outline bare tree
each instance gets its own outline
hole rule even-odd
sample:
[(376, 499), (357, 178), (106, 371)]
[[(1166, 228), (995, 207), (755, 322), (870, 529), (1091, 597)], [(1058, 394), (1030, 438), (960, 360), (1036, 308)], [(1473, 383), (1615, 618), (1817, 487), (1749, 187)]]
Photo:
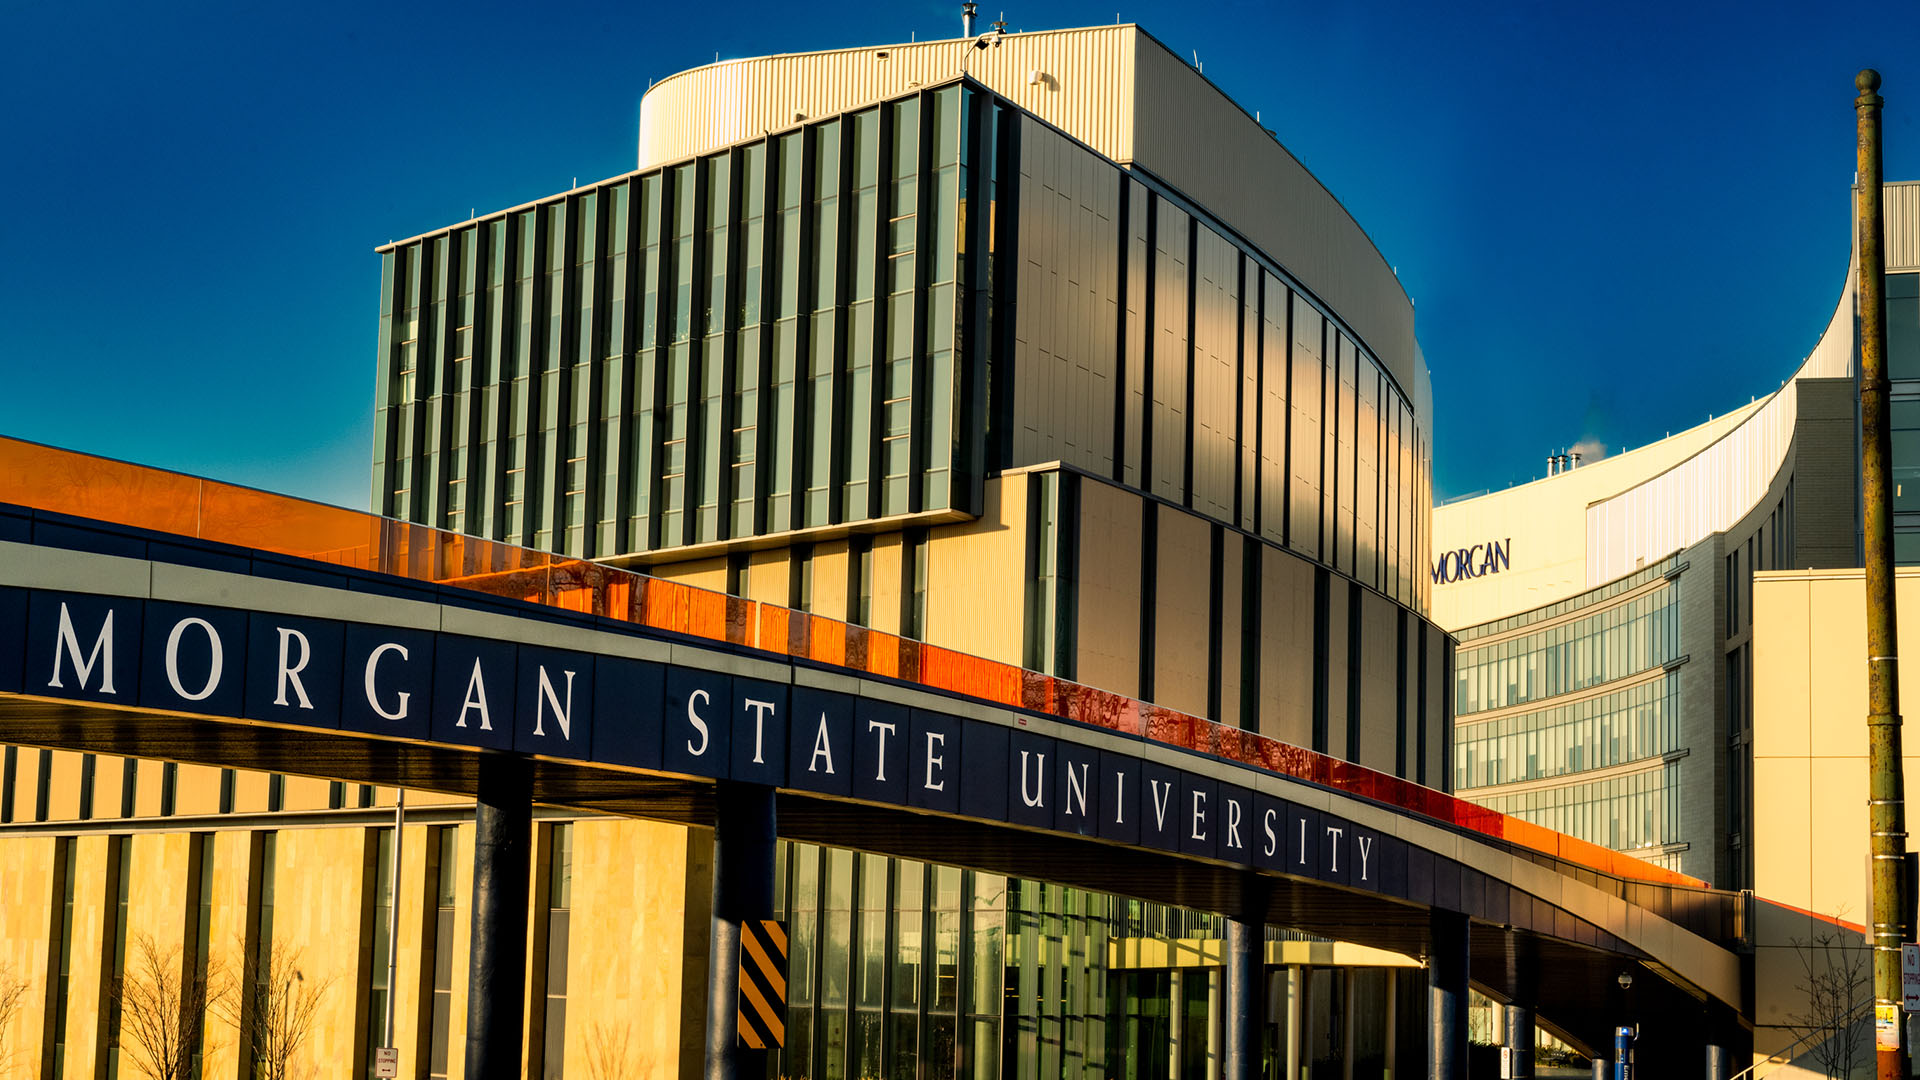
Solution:
[(322, 1000), (333, 983), (333, 977), (308, 973), (303, 967), (303, 950), (272, 945), (261, 951), (266, 955), (249, 957), (237, 992), (229, 996), (220, 1012), (236, 1029), (241, 1047), (252, 1053), (255, 1075), (261, 1080), (288, 1080), (297, 1074), (293, 1071), (295, 1058), (310, 1036)]
[(1808, 1055), (1830, 1080), (1849, 1080), (1868, 1059), (1865, 1049), (1871, 995), (1867, 971), (1867, 945), (1852, 942), (1843, 930), (1816, 934), (1810, 943), (1794, 938), (1792, 943), (1803, 966), (1803, 978), (1796, 988), (1805, 996), (1806, 1009), (1788, 1017), (1787, 1026), (1798, 1043), (1808, 1045)]
[(595, 1021), (590, 1030), (587, 1041), (587, 1069), (589, 1080), (625, 1080), (632, 1072), (629, 1051), (630, 1030), (624, 1026), (616, 1028)]
[(148, 934), (135, 937), (132, 964), (112, 990), (121, 1018), (120, 1044), (136, 1069), (150, 1080), (185, 1080), (190, 1075), (196, 1054), (202, 1052), (208, 1011), (221, 1009), (231, 988), (221, 968), (211, 961), (206, 972), (187, 974), (180, 945), (163, 948)]
[(9, 1048), (8, 1037), (11, 1024), (29, 987), (26, 981), (14, 975), (10, 966), (0, 965), (0, 1075), (4, 1075), (11, 1071), (12, 1058), (15, 1052)]

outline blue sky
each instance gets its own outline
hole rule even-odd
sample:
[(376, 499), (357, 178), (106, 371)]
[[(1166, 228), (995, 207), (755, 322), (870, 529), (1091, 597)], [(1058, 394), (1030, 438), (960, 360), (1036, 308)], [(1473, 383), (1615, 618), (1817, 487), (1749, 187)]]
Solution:
[[(0, 125), (9, 148), (0, 188), (11, 215), (0, 234), (0, 433), (357, 506), (368, 501), (379, 244), (631, 169), (639, 99), (651, 79), (724, 57), (955, 35), (957, 2), (605, 5), (561, 13), (551, 5), (230, 5), (164, 4), (17, 5), (0, 48)], [(1693, 424), (1779, 385), (1825, 327), (1846, 267), (1853, 154), (1852, 76), (1865, 65), (1885, 75), (1887, 176), (1920, 179), (1920, 4), (1878, 4), (1874, 23), (1832, 5), (1763, 3), (1131, 4), (1107, 1), (1009, 6), (1014, 30), (1138, 21), (1251, 110), (1354, 212), (1408, 286), (1436, 391), (1436, 486), (1443, 497), (1528, 480), (1551, 449), (1593, 439), (1616, 451)]]

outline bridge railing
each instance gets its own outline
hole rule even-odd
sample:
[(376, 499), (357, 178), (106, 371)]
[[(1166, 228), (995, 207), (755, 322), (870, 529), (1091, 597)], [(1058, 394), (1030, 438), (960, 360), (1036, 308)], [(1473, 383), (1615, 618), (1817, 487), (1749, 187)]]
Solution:
[(912, 683), (1230, 760), (1361, 797), (1506, 843), (1520, 853), (1684, 923), (1718, 923), (1723, 937), (1739, 919), (1704, 882), (1391, 775), (1207, 719), (1078, 683), (849, 623), (599, 564), (257, 490), (0, 437), (0, 502), (320, 562), (625, 621), (636, 625)]

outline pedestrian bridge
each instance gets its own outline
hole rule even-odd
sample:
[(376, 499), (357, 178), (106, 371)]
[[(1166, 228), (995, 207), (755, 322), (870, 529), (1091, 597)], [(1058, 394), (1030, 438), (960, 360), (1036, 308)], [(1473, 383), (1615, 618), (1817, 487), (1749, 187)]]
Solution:
[[(1697, 1057), (1705, 1033), (1743, 1011), (1742, 896), (1346, 762), (1111, 693), (826, 619), (601, 566), (235, 487), (0, 439), (0, 742), (290, 773), (474, 795), (488, 806), (490, 776), (507, 763), (532, 802), (712, 827), (741, 792), (770, 792), (780, 837), (959, 865), (1160, 901), (1429, 958), (1436, 1000), (1463, 1004), (1462, 976), (1499, 998), (1536, 1004), (1541, 1025), (1602, 1053), (1622, 1005), (1617, 976), (1633, 972), (1636, 1013), (1672, 1018), (1646, 1038)], [(1435, 1060), (1464, 1044), (1464, 1015), (1444, 1019), (1435, 1012)]]

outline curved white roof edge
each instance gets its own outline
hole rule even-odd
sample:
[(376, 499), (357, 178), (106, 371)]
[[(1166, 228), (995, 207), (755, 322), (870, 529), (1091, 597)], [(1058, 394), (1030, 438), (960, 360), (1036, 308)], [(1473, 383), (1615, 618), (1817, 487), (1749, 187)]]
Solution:
[(1195, 204), (1266, 253), (1347, 324), (1411, 397), (1420, 381), (1412, 304), (1388, 260), (1346, 206), (1247, 111), (1138, 24), (1122, 24), (850, 48), (721, 61), (680, 72), (654, 83), (641, 100), (636, 163), (643, 169), (676, 162), (967, 76), (1114, 163), (1144, 173)]
[(1798, 416), (1798, 386), (1802, 379), (1852, 377), (1855, 361), (1853, 318), (1858, 264), (1854, 252), (1836, 308), (1819, 342), (1780, 389), (1759, 402), (1736, 427), (1679, 463), (1587, 508), (1586, 569), (1587, 587), (1595, 587), (1631, 572), (1640, 564), (1692, 545), (1715, 533), (1728, 530), (1760, 504), (1784, 464)]
[(1515, 615), (1586, 592), (1734, 526), (1766, 496), (1785, 461), (1794, 434), (1801, 380), (1849, 376), (1853, 370), (1853, 317), (1856, 268), (1851, 254), (1841, 293), (1819, 341), (1777, 391), (1681, 432), (1569, 471), (1435, 507), (1432, 530), (1434, 555), (1475, 545), (1501, 545), (1509, 562), (1499, 572), (1463, 575), (1434, 585), (1430, 610), (1437, 625), (1456, 630)]

